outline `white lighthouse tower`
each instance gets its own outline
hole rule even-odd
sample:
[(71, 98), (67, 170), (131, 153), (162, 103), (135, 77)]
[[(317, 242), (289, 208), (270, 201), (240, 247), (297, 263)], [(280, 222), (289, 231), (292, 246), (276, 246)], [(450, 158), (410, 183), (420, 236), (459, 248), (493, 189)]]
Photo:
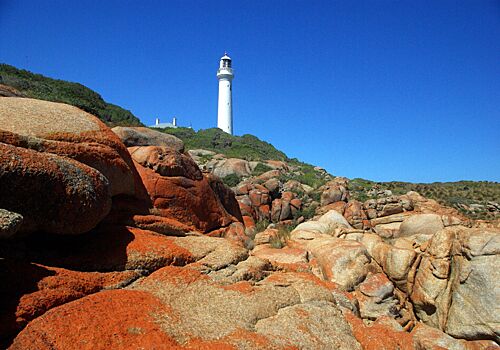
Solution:
[(217, 78), (219, 81), (218, 110), (218, 117), (217, 126), (225, 132), (232, 135), (233, 131), (232, 104), (232, 80), (234, 77), (231, 58), (225, 53), (223, 57), (220, 60), (219, 68), (217, 72)]

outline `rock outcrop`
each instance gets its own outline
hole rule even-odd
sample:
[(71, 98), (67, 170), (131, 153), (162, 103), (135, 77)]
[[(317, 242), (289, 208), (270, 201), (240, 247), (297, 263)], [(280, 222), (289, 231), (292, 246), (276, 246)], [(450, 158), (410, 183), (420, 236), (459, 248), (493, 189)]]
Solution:
[[(364, 201), (350, 200), (348, 179), (336, 178), (317, 190), (281, 175), (295, 170), (282, 161), (266, 161), (271, 170), (243, 181), (231, 191), (216, 175), (201, 171), (193, 158), (225, 158), (199, 151), (187, 153), (176, 139), (146, 128), (114, 128), (120, 139), (93, 116), (68, 105), (28, 99), (0, 97), (0, 276), (5, 283), (0, 286), (0, 347), (11, 349), (350, 349), (496, 349), (500, 340), (498, 310), (500, 231), (494, 224), (478, 223), (475, 228), (455, 211), (414, 193)], [(233, 161), (231, 168), (251, 173), (262, 163)], [(274, 221), (266, 230), (259, 229), (261, 220)], [(315, 218), (306, 221), (304, 212), (308, 211)]]

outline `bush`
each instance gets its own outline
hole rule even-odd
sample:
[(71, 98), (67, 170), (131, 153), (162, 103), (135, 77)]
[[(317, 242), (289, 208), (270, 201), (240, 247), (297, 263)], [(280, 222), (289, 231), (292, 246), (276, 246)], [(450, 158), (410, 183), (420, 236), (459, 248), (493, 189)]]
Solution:
[(266, 164), (262, 163), (258, 163), (253, 172), (252, 175), (257, 176), (258, 176), (268, 171), (272, 170), (274, 169)]
[(270, 239), (270, 243), (271, 247), (278, 249), (280, 249), (286, 246), (288, 239), (289, 241), (291, 231), (295, 228), (295, 225), (280, 225), (276, 228), (278, 229), (277, 233), (278, 234)]
[(239, 184), (241, 180), (241, 179), (238, 175), (234, 174), (231, 174), (221, 179), (224, 184), (230, 187), (233, 187)]

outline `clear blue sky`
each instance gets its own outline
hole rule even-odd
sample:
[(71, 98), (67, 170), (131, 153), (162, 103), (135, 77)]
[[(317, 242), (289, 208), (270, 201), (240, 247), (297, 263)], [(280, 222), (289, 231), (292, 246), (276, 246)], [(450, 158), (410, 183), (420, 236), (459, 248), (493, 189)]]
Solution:
[(52, 77), (79, 82), (97, 91), (107, 100), (130, 110), (149, 126), (157, 115), (165, 121), (175, 115), (181, 124), (198, 129), (216, 126), (217, 81), (215, 76), (219, 58), (226, 49), (232, 57), (236, 75), (233, 86), (234, 128), (237, 135), (249, 133), (269, 142), (293, 157), (324, 167), (333, 174), (381, 181), (398, 180), (418, 182), (449, 181), (465, 179), (500, 181), (500, 1), (435, 1), (305, 1), (206, 1), (202, 0), (134, 1), (47, 1), (0, 0), (0, 61)]

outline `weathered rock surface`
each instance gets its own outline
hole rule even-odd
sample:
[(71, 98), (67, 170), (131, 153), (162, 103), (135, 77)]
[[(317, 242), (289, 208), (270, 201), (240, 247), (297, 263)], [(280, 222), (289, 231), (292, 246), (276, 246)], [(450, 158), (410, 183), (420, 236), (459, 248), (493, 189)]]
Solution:
[(111, 129), (121, 140), (127, 147), (140, 146), (159, 146), (169, 148), (179, 152), (184, 152), (184, 144), (182, 140), (170, 134), (164, 133), (144, 127), (125, 127), (119, 126)]
[[(191, 229), (205, 233), (225, 227), (241, 218), (241, 214), (236, 217), (227, 212), (226, 207), (235, 214), (238, 214), (238, 209), (230, 201), (228, 192), (223, 193), (214, 183), (209, 181), (201, 172), (194, 161), (188, 156), (168, 148), (156, 146), (147, 146), (145, 147), (134, 147), (130, 149), (134, 163), (150, 199), (153, 212), (161, 217), (173, 218)], [(212, 188), (211, 182), (217, 192)]]
[(500, 275), (497, 267), (500, 261), (500, 231), (496, 229), (487, 230), (479, 229), (468, 230), (458, 227), (441, 230), (433, 236), (421, 261), (416, 274), (414, 287), (411, 296), (417, 315), (424, 323), (442, 330), (454, 337), (473, 340), (478, 339), (492, 339), (498, 342), (500, 338), (498, 303), (498, 297), (497, 292), (500, 288)]
[[(123, 343), (132, 348), (153, 348), (158, 343), (170, 348), (193, 349), (197, 348), (282, 349), (291, 347), (316, 348), (361, 349), (335, 302), (331, 289), (313, 278), (295, 274), (275, 274), (255, 285), (245, 282), (221, 286), (208, 277), (188, 268), (166, 267), (135, 283), (126, 290), (101, 292), (52, 310), (30, 323), (13, 342), (12, 350), (34, 343), (38, 349), (89, 349), (96, 343), (112, 348), (121, 347)], [(79, 325), (79, 332), (70, 332), (75, 323)]]
[(22, 215), (3, 209), (0, 209), (0, 238), (7, 238), (13, 236), (17, 232), (18, 232), (21, 227), (23, 220)]
[(418, 214), (407, 217), (401, 224), (399, 231), (399, 236), (408, 236), (417, 234), (432, 235), (444, 228), (442, 220), (440, 216), (436, 214)]
[(22, 233), (30, 233), (38, 230), (61, 234), (77, 234), (86, 232), (93, 228), (109, 213), (111, 206), (111, 195), (108, 181), (101, 173), (90, 167), (71, 159), (48, 153), (42, 153), (31, 150), (0, 143), (0, 207), (19, 214), (24, 217), (17, 230)]
[(252, 172), (251, 168), (248, 161), (236, 158), (230, 158), (228, 159), (217, 160), (215, 159), (206, 164), (206, 168), (212, 171), (213, 174), (221, 178), (234, 174), (240, 177), (250, 176)]
[(6, 97), (0, 99), (0, 141), (18, 147), (27, 148), (42, 152), (52, 153), (70, 158), (96, 169), (108, 179), (111, 193), (112, 195), (125, 194), (131, 195), (135, 194), (135, 188), (133, 168), (130, 156), (120, 139), (106, 126), (97, 118), (73, 106), (64, 104), (25, 98), (12, 98)]

